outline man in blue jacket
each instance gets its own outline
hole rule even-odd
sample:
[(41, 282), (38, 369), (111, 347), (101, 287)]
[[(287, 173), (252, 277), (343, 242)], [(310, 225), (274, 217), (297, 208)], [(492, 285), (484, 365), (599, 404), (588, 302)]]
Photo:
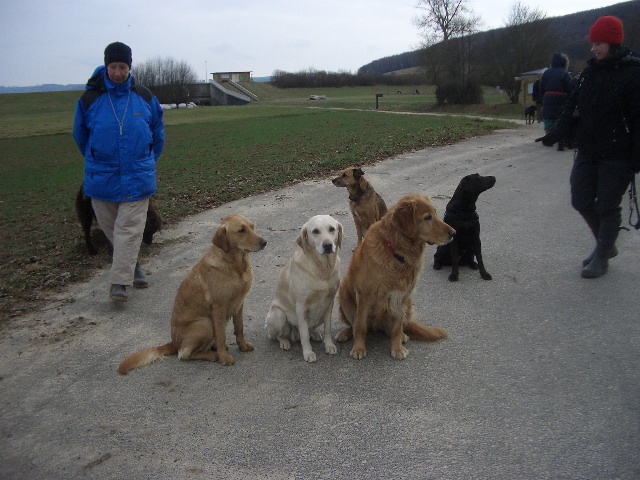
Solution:
[(145, 288), (149, 285), (137, 260), (146, 220), (149, 198), (156, 193), (156, 163), (162, 152), (164, 144), (163, 111), (157, 99), (147, 88), (137, 84), (130, 74), (132, 56), (130, 47), (120, 42), (114, 42), (107, 46), (104, 52), (104, 65), (97, 68), (87, 83), (85, 92), (77, 102), (73, 132), (73, 136), (85, 160), (84, 193), (90, 198), (99, 225), (113, 246), (113, 257), (110, 275), (111, 284), (109, 296), (111, 300), (125, 303), (128, 299), (125, 287), (132, 285), (138, 288)]

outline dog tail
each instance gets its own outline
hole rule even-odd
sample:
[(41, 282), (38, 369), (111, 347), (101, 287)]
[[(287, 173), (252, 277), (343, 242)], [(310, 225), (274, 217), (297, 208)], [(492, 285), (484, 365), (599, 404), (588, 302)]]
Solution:
[(127, 375), (128, 372), (134, 369), (151, 363), (166, 356), (178, 354), (178, 350), (174, 345), (172, 341), (162, 346), (148, 348), (138, 352), (128, 355), (120, 364), (117, 371), (122, 375)]
[(426, 341), (435, 341), (447, 338), (448, 336), (445, 330), (438, 327), (434, 327), (426, 326), (414, 321), (410, 321), (403, 326), (403, 332), (413, 340)]

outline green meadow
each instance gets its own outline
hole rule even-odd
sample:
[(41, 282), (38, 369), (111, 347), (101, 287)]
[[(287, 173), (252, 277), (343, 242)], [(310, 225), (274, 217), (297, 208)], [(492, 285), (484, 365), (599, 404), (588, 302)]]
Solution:
[[(497, 129), (514, 126), (511, 122), (447, 114), (461, 114), (507, 119), (522, 119), (522, 106), (508, 104), (506, 98), (486, 89), (484, 104), (464, 107), (437, 107), (432, 87), (364, 87), (324, 89), (277, 89), (270, 85), (257, 83), (250, 86), (260, 100), (241, 107), (207, 107), (165, 111), (166, 146), (158, 165), (157, 207), (169, 227), (188, 216), (232, 200), (283, 187), (306, 179), (327, 177), (337, 170), (352, 165), (367, 165), (402, 153), (448, 144), (474, 136), (489, 134)], [(81, 91), (31, 94), (0, 95), (0, 263), (0, 325), (8, 319), (42, 307), (50, 294), (61, 292), (72, 283), (84, 280), (96, 269), (110, 265), (108, 246), (100, 244), (100, 252), (95, 257), (88, 254), (75, 211), (74, 200), (83, 178), (83, 160), (71, 136), (75, 105)], [(153, 244), (141, 248), (142, 257), (152, 255), (160, 246)], [(325, 95), (327, 100), (310, 100), (310, 95)], [(375, 93), (381, 94), (376, 112)], [(442, 115), (423, 115), (419, 113), (438, 113)]]

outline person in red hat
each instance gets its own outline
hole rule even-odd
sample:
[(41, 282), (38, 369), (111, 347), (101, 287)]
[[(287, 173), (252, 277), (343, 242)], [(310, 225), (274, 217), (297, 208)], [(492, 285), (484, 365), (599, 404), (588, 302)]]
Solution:
[(552, 146), (561, 138), (568, 136), (575, 125), (576, 131), (577, 152), (570, 177), (572, 206), (581, 214), (596, 239), (596, 247), (590, 255), (583, 260), (581, 276), (585, 278), (597, 278), (608, 272), (608, 260), (619, 254), (615, 244), (621, 224), (621, 205), (622, 199), (635, 173), (640, 172), (640, 57), (623, 45), (624, 31), (622, 22), (614, 16), (604, 16), (597, 19), (589, 31), (589, 39), (594, 57), (589, 60), (577, 86), (571, 93), (567, 104), (553, 130), (543, 137), (536, 139), (546, 146)]

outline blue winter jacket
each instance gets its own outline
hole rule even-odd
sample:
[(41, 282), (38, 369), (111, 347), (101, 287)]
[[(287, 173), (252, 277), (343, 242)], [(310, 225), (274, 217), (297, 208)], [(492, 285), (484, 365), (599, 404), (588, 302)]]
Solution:
[(156, 192), (156, 163), (164, 148), (164, 134), (163, 111), (156, 97), (147, 88), (136, 84), (131, 74), (125, 83), (115, 84), (108, 79), (105, 66), (97, 68), (87, 83), (85, 92), (78, 101), (76, 106), (73, 136), (85, 160), (84, 191), (86, 196), (108, 202), (128, 202), (141, 200), (153, 196)]

